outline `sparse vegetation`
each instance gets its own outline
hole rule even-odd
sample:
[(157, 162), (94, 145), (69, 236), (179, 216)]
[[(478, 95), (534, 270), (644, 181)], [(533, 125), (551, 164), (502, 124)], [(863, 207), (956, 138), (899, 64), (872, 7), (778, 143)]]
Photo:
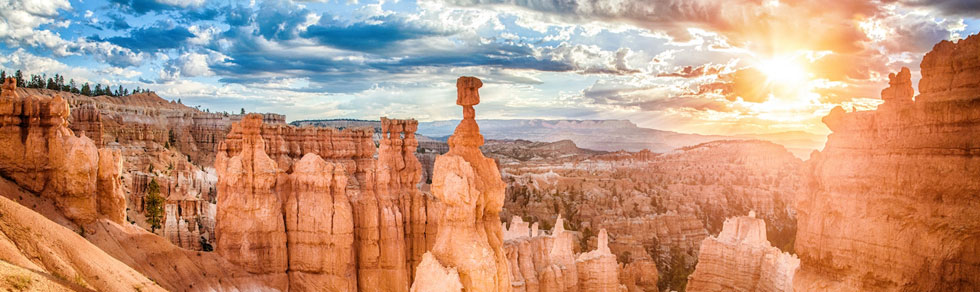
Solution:
[(29, 275), (18, 274), (20, 275), (8, 275), (4, 277), (4, 281), (7, 285), (9, 289), (12, 289), (12, 291), (27, 291), (31, 288), (32, 284), (32, 280)]
[(67, 92), (89, 96), (126, 96), (132, 94), (153, 92), (146, 89), (137, 87), (134, 91), (119, 85), (115, 88), (109, 85), (104, 85), (97, 83), (93, 87), (89, 83), (85, 83), (80, 86), (72, 79), (65, 83), (65, 76), (59, 74), (49, 77), (46, 74), (38, 75), (31, 74), (27, 79), (19, 69), (12, 76), (8, 76), (5, 71), (0, 71), (0, 79), (4, 79), (8, 77), (16, 78), (17, 87), (28, 88), (46, 89)]

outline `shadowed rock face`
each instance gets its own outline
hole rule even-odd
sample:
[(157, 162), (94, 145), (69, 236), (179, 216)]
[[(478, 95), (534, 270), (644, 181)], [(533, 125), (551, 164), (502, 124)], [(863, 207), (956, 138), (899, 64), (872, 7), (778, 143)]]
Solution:
[(766, 229), (764, 220), (756, 218), (754, 212), (750, 212), (749, 216), (728, 218), (725, 222), (723, 229), (717, 237), (709, 237), (701, 244), (697, 266), (687, 285), (687, 291), (764, 291), (768, 292), (783, 291), (793, 291), (792, 283), (794, 274), (799, 266), (799, 259), (770, 245), (766, 237)]
[(68, 103), (60, 96), (19, 95), (13, 78), (8, 78), (4, 83), (0, 101), (0, 175), (10, 179), (29, 191), (52, 200), (66, 217), (77, 223), (86, 224), (103, 217), (118, 223), (125, 219), (125, 199), (120, 188), (120, 157), (118, 153), (107, 149), (98, 149), (93, 141), (85, 136), (77, 137), (67, 126), (70, 113)]
[(264, 123), (261, 115), (250, 115), (233, 125), (228, 136), (220, 146), (215, 165), (218, 173), (218, 202), (216, 220), (216, 252), (249, 272), (267, 276), (273, 287), (298, 291), (407, 291), (411, 282), (412, 268), (422, 260), (422, 255), (434, 242), (435, 225), (431, 223), (429, 210), (439, 210), (434, 201), (416, 188), (422, 169), (414, 155), (417, 143), (414, 139), (416, 121), (382, 119), (382, 135), (376, 160), (372, 129), (341, 130), (318, 128), (304, 128)]
[(977, 175), (980, 170), (980, 75), (980, 37), (975, 35), (955, 43), (943, 40), (921, 62), (920, 95), (911, 102), (910, 77), (905, 69), (891, 76), (890, 87), (881, 93), (885, 102), (877, 110), (848, 113), (837, 107), (822, 120), (833, 131), (823, 151), (814, 153), (809, 161), (806, 190), (798, 199), (798, 229), (796, 246), (802, 265), (794, 281), (795, 290), (803, 291), (974, 291), (980, 284), (980, 185)]

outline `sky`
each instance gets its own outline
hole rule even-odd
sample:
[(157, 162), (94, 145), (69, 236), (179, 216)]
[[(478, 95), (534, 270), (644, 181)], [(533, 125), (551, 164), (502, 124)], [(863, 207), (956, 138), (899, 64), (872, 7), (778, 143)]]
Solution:
[(81, 83), (86, 82), (149, 88), (162, 97), (213, 112), (275, 112), (287, 115), (287, 120), (339, 118), (377, 119), (382, 116), (430, 121), (460, 118), (460, 109), (455, 104), (455, 78), (474, 75), (484, 81), (476, 118), (515, 119), (627, 119), (643, 127), (703, 134), (736, 134), (802, 131), (820, 134), (829, 132), (819, 120), (837, 105), (859, 110), (875, 108), (889, 73), (909, 66), (917, 85), (920, 58), (938, 41), (961, 39), (980, 31), (980, 5), (974, 0), (884, 0), (867, 2), (847, 0), (548, 0), (250, 1), (162, 0), (0, 0), (0, 69), (35, 74), (61, 74)]

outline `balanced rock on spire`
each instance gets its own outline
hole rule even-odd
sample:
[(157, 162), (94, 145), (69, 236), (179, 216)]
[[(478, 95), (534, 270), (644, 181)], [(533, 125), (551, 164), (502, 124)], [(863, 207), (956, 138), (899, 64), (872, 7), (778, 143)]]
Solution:
[[(430, 252), (439, 265), (429, 264), (420, 266), (417, 271), (412, 291), (443, 291), (438, 287), (430, 286), (438, 281), (427, 281), (432, 277), (446, 278), (446, 268), (455, 269), (464, 290), (474, 292), (511, 291), (511, 281), (507, 258), (503, 250), (503, 232), (498, 218), (503, 205), (505, 185), (494, 160), (486, 157), (480, 152), (479, 147), (484, 142), (475, 119), (474, 105), (479, 104), (478, 90), (483, 83), (475, 77), (460, 77), (457, 81), (457, 104), (463, 106), (463, 119), (449, 139), (450, 152), (436, 158), (432, 186), (433, 193), (444, 205), (435, 245)], [(440, 285), (454, 285), (457, 283), (444, 283)]]

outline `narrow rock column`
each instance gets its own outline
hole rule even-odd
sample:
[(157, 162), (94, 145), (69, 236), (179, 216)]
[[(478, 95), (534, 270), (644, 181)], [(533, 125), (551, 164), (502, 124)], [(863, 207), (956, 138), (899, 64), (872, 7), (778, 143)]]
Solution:
[(264, 141), (260, 134), (262, 123), (261, 115), (247, 115), (239, 124), (234, 125), (242, 135), (241, 153), (229, 158), (223, 151), (218, 154), (215, 165), (218, 172), (218, 200), (215, 231), (216, 235), (215, 252), (235, 264), (242, 266), (246, 271), (267, 277), (269, 285), (284, 291), (288, 289), (286, 231), (281, 201), (276, 191), (277, 179), (282, 173), (275, 162), (266, 154)]
[[(482, 155), (479, 148), (484, 141), (476, 122), (474, 106), (480, 102), (478, 91), (483, 82), (473, 77), (460, 77), (457, 81), (458, 98), (456, 103), (463, 107), (463, 119), (449, 139), (450, 152), (436, 158), (432, 187), (433, 193), (444, 205), (435, 245), (431, 253), (441, 266), (456, 269), (464, 290), (470, 292), (511, 291), (511, 277), (506, 256), (503, 247), (503, 234), (498, 215), (502, 208), (505, 188), (495, 161)], [(446, 272), (430, 268), (434, 265), (421, 265), (417, 271), (414, 291), (427, 291), (424, 280)]]

